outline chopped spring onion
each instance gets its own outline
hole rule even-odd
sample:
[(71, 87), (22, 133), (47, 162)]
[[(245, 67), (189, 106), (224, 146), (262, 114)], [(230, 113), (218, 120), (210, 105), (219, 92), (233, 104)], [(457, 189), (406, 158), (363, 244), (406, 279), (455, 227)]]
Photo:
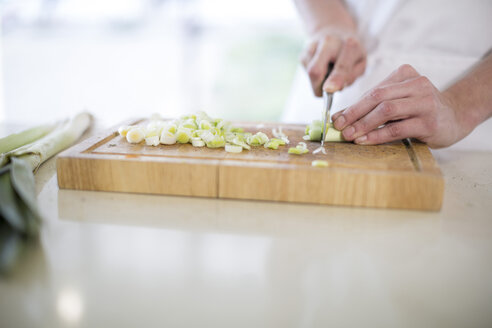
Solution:
[(152, 128), (147, 128), (145, 131), (145, 138), (154, 137), (154, 136), (159, 137), (161, 135), (162, 129), (163, 128), (154, 127), (150, 127)]
[(317, 154), (317, 153), (321, 152), (326, 155), (326, 151), (324, 147), (318, 147), (317, 149), (313, 151), (313, 154)]
[(231, 142), (231, 143), (241, 147), (245, 149), (250, 150), (251, 148), (247, 143), (238, 136), (236, 136)]
[(143, 128), (138, 127), (134, 127), (129, 130), (126, 135), (126, 138), (129, 143), (139, 143), (143, 141), (145, 137), (145, 132)]
[(192, 146), (195, 147), (204, 147), (206, 145), (204, 141), (201, 138), (197, 137), (193, 137), (192, 139), (191, 137)]
[[(156, 131), (154, 130), (162, 131), (163, 127), (164, 127), (165, 123), (164, 121), (154, 120), (151, 121), (151, 122), (147, 124), (146, 129), (148, 131)], [(159, 133), (160, 135), (160, 132)]]
[[(323, 123), (318, 120), (314, 120), (310, 125), (306, 126), (305, 133), (306, 135), (302, 138), (306, 140), (316, 141), (320, 141), (322, 136), (322, 131)], [(333, 123), (327, 123), (327, 128), (325, 137), (325, 141), (330, 142), (340, 142), (345, 141), (340, 131), (334, 128)]]
[(192, 130), (188, 128), (181, 127), (177, 129), (176, 136), (176, 141), (179, 143), (187, 143), (189, 142), (191, 137), (192, 137)]
[(164, 125), (162, 129), (163, 133), (165, 131), (175, 134), (177, 130), (177, 124), (176, 124), (169, 122)]
[(190, 118), (180, 124), (179, 128), (186, 128), (192, 130), (196, 130), (198, 126), (194, 120)]
[(135, 127), (136, 126), (121, 126), (120, 128), (119, 126), (118, 132), (122, 137), (126, 137), (127, 134), (129, 130)]
[(291, 154), (301, 155), (309, 152), (308, 148), (307, 150), (307, 145), (303, 142), (299, 142), (297, 146), (289, 148), (288, 153)]
[(321, 140), (322, 134), (322, 128), (317, 126), (315, 126), (310, 129), (309, 134), (310, 140)]
[(225, 146), (226, 144), (225, 138), (219, 135), (217, 135), (213, 137), (213, 138), (206, 142), (207, 147), (210, 148), (221, 148)]
[(159, 136), (155, 135), (156, 136), (152, 136), (145, 138), (145, 141), (146, 145), (152, 146), (156, 146), (159, 145), (160, 141)]
[(252, 146), (259, 146), (264, 145), (267, 141), (268, 143), (269, 139), (268, 136), (264, 133), (263, 132), (259, 132), (254, 135), (249, 136), (246, 140), (247, 143)]
[(172, 145), (176, 143), (176, 136), (172, 133), (168, 131), (163, 131), (160, 138), (160, 143), (163, 144), (168, 145)]
[(344, 136), (343, 138), (342, 132), (336, 129), (330, 125), (330, 129), (329, 127), (326, 132), (325, 141), (337, 142), (344, 141), (345, 141)]
[(272, 128), (272, 135), (276, 138), (281, 139), (286, 143), (284, 144), (289, 144), (290, 142), (287, 136), (282, 130), (282, 128), (283, 127), (279, 126), (278, 130), (274, 128), (273, 130)]
[(316, 160), (312, 161), (312, 166), (315, 167), (328, 167), (329, 165), (328, 161), (324, 160)]
[(243, 147), (238, 145), (226, 144), (225, 147), (225, 151), (227, 152), (234, 153), (238, 153), (242, 152)]
[(212, 125), (208, 120), (204, 119), (200, 121), (199, 125), (199, 129), (202, 130), (208, 130), (212, 128)]
[(282, 139), (277, 138), (273, 138), (264, 144), (265, 149), (266, 148), (273, 149), (278, 149), (280, 145), (281, 146), (285, 145), (287, 143)]
[[(259, 131), (255, 133), (246, 132), (241, 128), (232, 126), (230, 123), (222, 119), (216, 119), (212, 118), (203, 112), (199, 112), (191, 115), (183, 115), (179, 119), (169, 120), (156, 119), (148, 123), (145, 127), (139, 126), (124, 126), (119, 129), (120, 134), (125, 137), (129, 142), (138, 143), (145, 139), (146, 144), (151, 145), (157, 145), (155, 136), (160, 136), (159, 143), (167, 145), (171, 145), (176, 143), (191, 143), (194, 147), (225, 148), (235, 151), (241, 149), (251, 150), (251, 146), (263, 146), (269, 149), (276, 149), (290, 143), (287, 136), (282, 130), (282, 126), (272, 129), (273, 138), (270, 139), (265, 133)], [(307, 135), (302, 138), (305, 140), (312, 140), (311, 137), (316, 138), (319, 133), (321, 123), (315, 123), (315, 127), (307, 126), (306, 131)], [(301, 142), (297, 146), (290, 149), (288, 153), (297, 154), (303, 154), (308, 152), (306, 144)]]

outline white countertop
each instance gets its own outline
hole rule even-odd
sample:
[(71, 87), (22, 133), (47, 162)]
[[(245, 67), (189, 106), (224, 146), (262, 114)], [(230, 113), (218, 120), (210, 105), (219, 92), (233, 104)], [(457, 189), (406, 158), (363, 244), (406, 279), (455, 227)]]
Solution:
[(483, 327), (492, 325), (492, 150), (467, 150), (457, 147), (433, 152), (445, 176), (446, 188), (441, 212), (426, 212), (354, 208), (261, 202), (60, 190), (57, 186), (54, 158), (44, 164), (36, 175), (39, 203), (45, 219), (39, 242), (29, 246), (12, 276), (0, 277), (0, 327)]

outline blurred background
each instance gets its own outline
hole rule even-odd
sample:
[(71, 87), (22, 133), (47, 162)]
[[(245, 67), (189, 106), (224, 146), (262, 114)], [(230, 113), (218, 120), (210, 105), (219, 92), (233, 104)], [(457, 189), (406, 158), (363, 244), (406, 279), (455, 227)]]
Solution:
[(0, 121), (30, 123), (46, 121), (68, 116), (85, 109), (94, 113), (103, 124), (114, 125), (127, 118), (148, 115), (158, 112), (167, 117), (205, 109), (210, 115), (239, 120), (278, 120), (287, 99), (303, 42), (303, 33), (292, 0), (257, 0), (239, 1), (217, 0), (0, 0), (1, 22), (0, 75)]

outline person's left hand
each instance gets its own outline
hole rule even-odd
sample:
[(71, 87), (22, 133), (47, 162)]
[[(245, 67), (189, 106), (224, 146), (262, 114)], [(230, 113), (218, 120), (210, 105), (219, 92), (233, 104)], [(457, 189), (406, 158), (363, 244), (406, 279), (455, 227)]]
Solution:
[(379, 144), (406, 138), (415, 138), (426, 143), (433, 148), (446, 147), (461, 139), (466, 133), (460, 124), (450, 96), (440, 92), (426, 77), (422, 76), (410, 65), (403, 65), (378, 85), (363, 96), (358, 102), (344, 110), (333, 115), (334, 127), (341, 130), (345, 139), (362, 145)]

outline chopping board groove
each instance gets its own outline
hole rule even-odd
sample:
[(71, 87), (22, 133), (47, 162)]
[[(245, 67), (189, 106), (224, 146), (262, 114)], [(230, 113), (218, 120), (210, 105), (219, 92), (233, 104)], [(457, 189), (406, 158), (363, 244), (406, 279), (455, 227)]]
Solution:
[[(311, 153), (300, 156), (287, 154), (288, 145), (275, 150), (258, 147), (237, 154), (227, 153), (222, 149), (195, 148), (189, 144), (161, 145), (154, 147), (143, 144), (130, 144), (116, 132), (115, 128), (83, 141), (60, 154), (57, 159), (57, 175), (59, 188), (72, 189), (225, 198), (373, 207), (427, 210), (440, 210), (442, 203), (444, 182), (440, 169), (426, 145), (418, 142), (403, 141), (377, 146), (363, 146), (350, 143), (326, 143), (327, 154), (311, 154), (319, 146), (319, 142), (306, 142)], [(248, 131), (255, 132), (261, 130), (271, 136), (271, 129), (280, 125), (291, 141), (291, 146), (303, 141), (304, 125), (280, 124), (235, 123)], [(311, 167), (311, 162), (316, 159), (328, 160), (328, 168)], [(134, 120), (123, 124), (146, 124), (146, 120)]]

